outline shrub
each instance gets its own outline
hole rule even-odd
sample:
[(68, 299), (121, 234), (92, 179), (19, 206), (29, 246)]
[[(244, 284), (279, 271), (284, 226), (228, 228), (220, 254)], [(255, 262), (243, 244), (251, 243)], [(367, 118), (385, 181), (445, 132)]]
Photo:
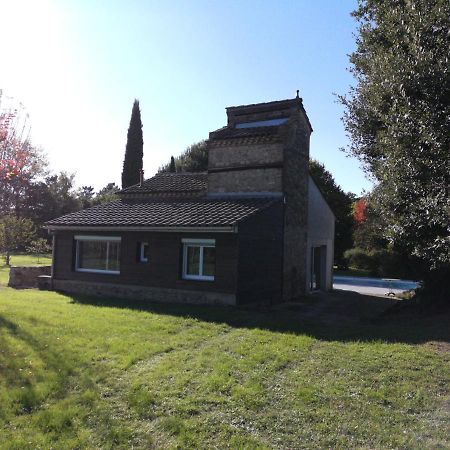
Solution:
[(361, 248), (352, 248), (344, 252), (344, 257), (347, 261), (349, 266), (354, 268), (372, 271), (373, 267), (373, 259), (368, 251)]
[(373, 250), (368, 250), (360, 248), (353, 248), (345, 251), (344, 256), (349, 266), (357, 269), (368, 270), (371, 276), (384, 277), (407, 278), (416, 278), (414, 261), (410, 258), (395, 251), (387, 249)]

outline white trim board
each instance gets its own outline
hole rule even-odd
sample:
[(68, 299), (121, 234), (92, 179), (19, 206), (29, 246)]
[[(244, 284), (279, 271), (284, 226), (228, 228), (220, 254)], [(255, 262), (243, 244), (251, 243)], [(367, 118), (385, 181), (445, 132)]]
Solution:
[(214, 247), (215, 245), (215, 239), (204, 239), (186, 238), (182, 238), (182, 243), (185, 244), (190, 244), (202, 246), (207, 246)]
[(117, 236), (108, 236), (88, 235), (75, 235), (74, 238), (75, 240), (86, 241), (108, 241), (119, 242), (121, 241), (121, 237)]

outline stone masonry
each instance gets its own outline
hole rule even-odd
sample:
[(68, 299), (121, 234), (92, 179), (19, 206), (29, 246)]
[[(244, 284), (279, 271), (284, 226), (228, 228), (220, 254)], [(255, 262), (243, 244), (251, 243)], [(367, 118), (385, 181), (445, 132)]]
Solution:
[(312, 130), (306, 117), (298, 110), (291, 118), (287, 127), (284, 131), (285, 135), (283, 175), (283, 191), (285, 198), (284, 247), (283, 282), (283, 299), (287, 301), (298, 297), (306, 293), (307, 243), (307, 228), (309, 165), (309, 145), (310, 135)]
[(22, 288), (31, 288), (38, 287), (38, 277), (42, 275), (50, 275), (51, 271), (51, 266), (34, 266), (22, 267), (14, 266), (10, 268), (10, 273), (8, 285), (9, 287)]
[[(283, 300), (287, 301), (306, 294), (308, 185), (309, 175), (309, 142), (312, 129), (303, 107), (301, 98), (290, 100), (227, 108), (228, 126), (211, 133), (208, 145), (209, 156), (208, 171), (208, 194), (220, 194), (277, 193), (284, 198), (283, 279)], [(260, 126), (273, 120), (283, 121), (277, 126)], [(253, 129), (251, 122), (259, 123)]]

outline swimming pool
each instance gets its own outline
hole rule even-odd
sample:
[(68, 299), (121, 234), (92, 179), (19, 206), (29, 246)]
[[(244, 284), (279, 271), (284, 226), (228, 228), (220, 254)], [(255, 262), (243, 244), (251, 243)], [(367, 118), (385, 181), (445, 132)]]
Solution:
[(419, 283), (415, 281), (409, 280), (403, 280), (399, 279), (389, 281), (386, 279), (379, 278), (361, 277), (339, 276), (334, 276), (334, 283), (339, 284), (356, 286), (373, 287), (398, 290), (403, 291), (414, 289), (418, 287)]

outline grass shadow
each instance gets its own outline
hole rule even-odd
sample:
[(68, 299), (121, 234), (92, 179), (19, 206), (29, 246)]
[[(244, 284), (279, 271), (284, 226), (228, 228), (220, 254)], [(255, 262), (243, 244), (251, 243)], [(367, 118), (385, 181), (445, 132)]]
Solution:
[(450, 342), (449, 313), (424, 317), (404, 317), (400, 314), (393, 316), (384, 316), (385, 311), (397, 302), (395, 300), (361, 294), (349, 291), (334, 291), (307, 298), (298, 302), (262, 308), (254, 307), (235, 307), (156, 303), (148, 301), (95, 297), (83, 295), (67, 295), (73, 303), (102, 307), (122, 308), (178, 317), (192, 318), (207, 322), (225, 324), (235, 328), (263, 329), (275, 332), (299, 334), (305, 334), (318, 339), (328, 341), (361, 341), (366, 342), (379, 341), (417, 344), (432, 341)]
[[(22, 366), (26, 366), (26, 361), (30, 356), (25, 357), (28, 347), (43, 362), (45, 369), (53, 374), (52, 397), (57, 397), (65, 393), (68, 377), (78, 369), (80, 363), (73, 353), (69, 355), (64, 353), (61, 348), (52, 348), (49, 342), (39, 340), (16, 323), (0, 315), (0, 374), (7, 386), (21, 386), (21, 394), (18, 399), (22, 413), (29, 413), (43, 402), (46, 396), (37, 387), (37, 380), (33, 377), (27, 377), (27, 371)], [(11, 338), (24, 343), (24, 354), (21, 358), (21, 345), (14, 346)]]

